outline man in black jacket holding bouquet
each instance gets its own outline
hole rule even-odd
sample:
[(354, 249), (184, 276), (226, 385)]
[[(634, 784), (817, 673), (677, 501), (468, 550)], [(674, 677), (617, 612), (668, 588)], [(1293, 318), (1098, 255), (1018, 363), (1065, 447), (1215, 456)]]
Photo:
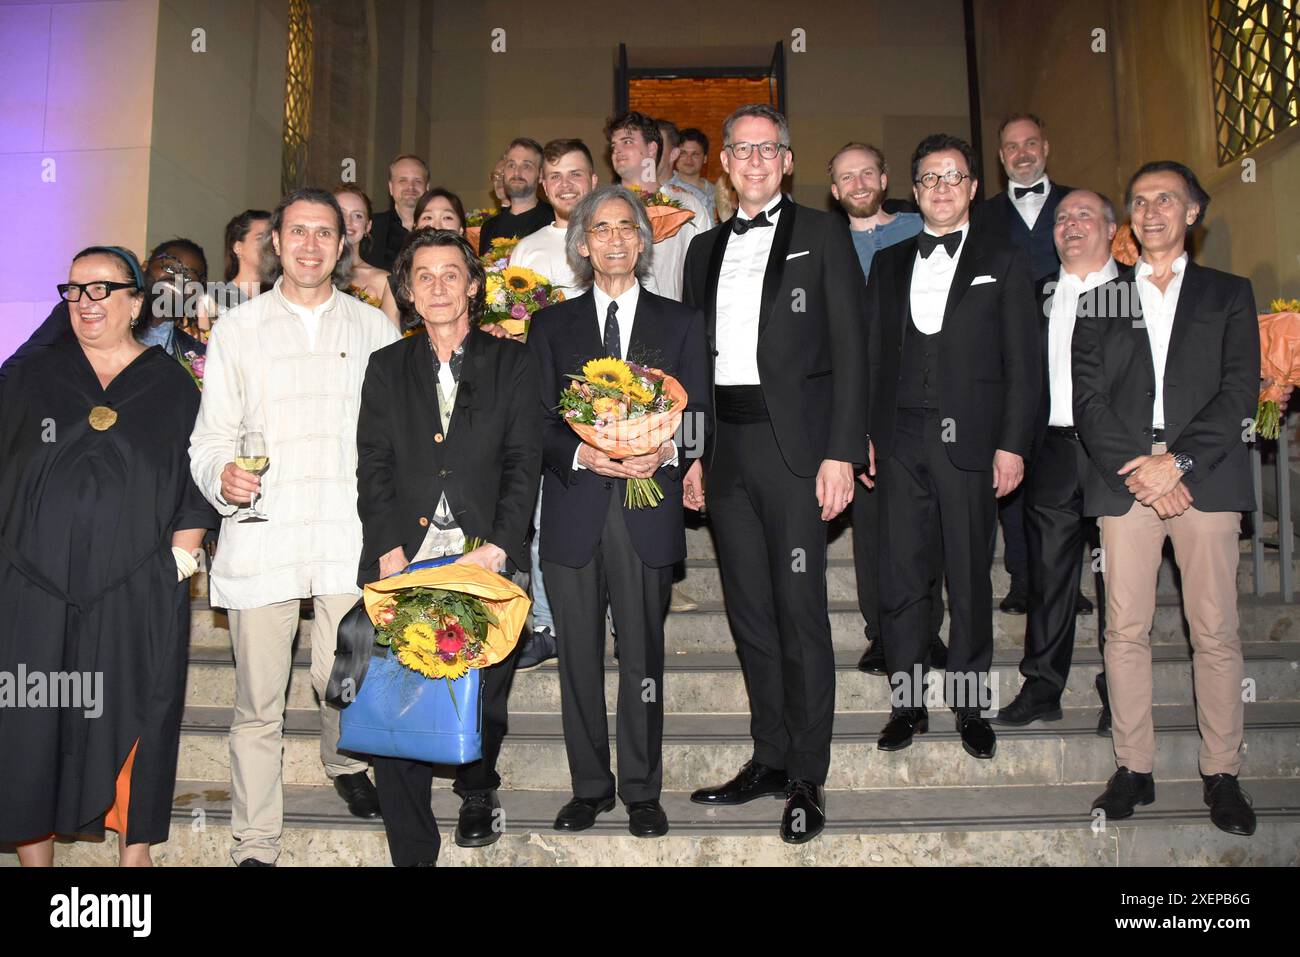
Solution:
[[(630, 833), (643, 838), (667, 834), (668, 822), (659, 800), (662, 784), (664, 620), (669, 608), (673, 565), (686, 557), (682, 496), (683, 472), (700, 468), (698, 458), (711, 421), (707, 342), (700, 313), (640, 287), (650, 268), (652, 232), (642, 204), (623, 186), (605, 186), (584, 197), (571, 213), (566, 241), (570, 264), (587, 293), (537, 312), (527, 342), (538, 362), (543, 429), (543, 482), (540, 554), (559, 634), (562, 719), (574, 796), (557, 814), (556, 830), (584, 831), (615, 804), (616, 780), (610, 769), (604, 678), (605, 610), (608, 604), (618, 633), (619, 658), (617, 794), (628, 808)], [(689, 396), (682, 427), (647, 454), (616, 460), (580, 440), (556, 409), (564, 389), (589, 360), (610, 357), (661, 370), (679, 381)], [(664, 496), (655, 507), (629, 508), (624, 504), (628, 480), (655, 478)]]

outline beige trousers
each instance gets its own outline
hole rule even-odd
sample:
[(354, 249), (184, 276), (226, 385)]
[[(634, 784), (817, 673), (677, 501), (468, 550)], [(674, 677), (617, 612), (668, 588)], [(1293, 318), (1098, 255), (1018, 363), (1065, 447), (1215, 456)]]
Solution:
[(1238, 512), (1202, 512), (1193, 507), (1176, 518), (1164, 520), (1151, 508), (1135, 502), (1126, 515), (1100, 517), (1107, 616), (1104, 656), (1113, 722), (1113, 743), (1118, 764), (1136, 772), (1153, 772), (1156, 745), (1152, 713), (1153, 683), (1150, 632), (1154, 620), (1157, 579), (1165, 537), (1171, 538), (1182, 579), (1183, 610), (1190, 625), (1195, 702), (1201, 739), (1199, 763), (1202, 774), (1239, 773), (1244, 730), (1243, 678), (1244, 664), (1238, 629), (1237, 594), (1240, 518)]
[[(229, 740), (232, 781), (232, 856), (236, 863), (251, 857), (273, 863), (279, 855), (283, 818), (283, 728), (288, 684), (292, 665), (292, 646), (298, 630), (300, 600), (294, 599), (257, 608), (228, 611), (236, 669), (235, 705)], [(339, 621), (356, 603), (356, 595), (314, 595), (314, 618), (311, 629), (311, 681), (318, 697), (323, 697), (333, 664)], [(368, 764), (340, 754), (336, 747), (339, 735), (339, 710), (320, 700), (320, 756), (329, 777), (365, 771)]]

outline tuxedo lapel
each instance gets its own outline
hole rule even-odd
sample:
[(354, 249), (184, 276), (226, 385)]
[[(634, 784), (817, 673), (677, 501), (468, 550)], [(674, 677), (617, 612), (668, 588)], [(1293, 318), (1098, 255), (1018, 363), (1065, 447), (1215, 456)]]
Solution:
[[(967, 226), (967, 233), (950, 287), (946, 302), (943, 320), (945, 327), (955, 312), (975, 276), (978, 263), (981, 258), (983, 235), (972, 225)], [(938, 255), (937, 249), (932, 255)]]
[(708, 338), (711, 345), (716, 348), (717, 287), (726, 247), (732, 232), (729, 219), (717, 232), (710, 255), (706, 285), (707, 297), (705, 312)]
[(774, 308), (776, 296), (781, 287), (787, 255), (789, 251), (795, 223), (796, 204), (784, 197), (779, 207), (780, 212), (764, 276), (759, 323), (759, 333), (760, 337), (768, 324)]
[(898, 254), (895, 259), (894, 288), (898, 297), (896, 321), (901, 343), (910, 315), (910, 286), (916, 258), (917, 242), (916, 237), (912, 237), (897, 244)]

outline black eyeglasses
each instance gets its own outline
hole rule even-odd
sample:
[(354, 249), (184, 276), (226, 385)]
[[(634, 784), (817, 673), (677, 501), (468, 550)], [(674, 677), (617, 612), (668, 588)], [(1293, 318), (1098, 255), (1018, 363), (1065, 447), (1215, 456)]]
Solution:
[(89, 283), (66, 283), (57, 285), (57, 289), (62, 299), (69, 302), (78, 302), (84, 293), (91, 301), (100, 301), (105, 299), (114, 291), (120, 289), (138, 290), (138, 286), (133, 282), (98, 281)]
[(918, 178), (915, 183), (933, 191), (941, 180), (951, 187), (957, 187), (966, 179), (971, 178), (968, 174), (952, 169), (942, 174), (937, 173), (933, 171), (927, 172)]
[(729, 150), (737, 160), (744, 161), (749, 159), (755, 149), (757, 149), (761, 157), (766, 160), (776, 159), (781, 150), (788, 149), (785, 145), (771, 141), (767, 141), (759, 144), (744, 142), (724, 145), (724, 149)]

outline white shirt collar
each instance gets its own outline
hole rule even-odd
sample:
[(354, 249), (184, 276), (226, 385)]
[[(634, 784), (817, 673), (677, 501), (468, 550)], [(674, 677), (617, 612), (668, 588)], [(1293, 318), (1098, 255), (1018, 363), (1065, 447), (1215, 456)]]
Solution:
[(273, 290), (283, 305), (290, 311), (301, 318), (314, 317), (319, 317), (334, 306), (339, 290), (331, 284), (331, 295), (325, 302), (315, 307), (308, 307), (289, 301), (282, 291), (283, 276), (276, 278)]
[[(778, 208), (784, 199), (784, 195), (779, 192), (764, 208), (761, 212), (766, 214), (767, 220), (775, 222)], [(744, 220), (749, 220), (757, 217), (751, 217), (744, 213), (743, 209), (737, 207), (736, 216)]]
[(617, 302), (618, 306), (617, 316), (630, 320), (634, 315), (640, 292), (640, 282), (635, 282), (615, 299), (611, 297), (593, 282), (592, 289), (599, 320), (603, 323), (611, 301)]
[(1067, 271), (1063, 264), (1058, 276), (1058, 284), (1076, 287), (1081, 291), (1091, 289), (1113, 279), (1118, 276), (1118, 267), (1114, 258), (1110, 257), (1100, 270), (1089, 273), (1081, 279), (1075, 275)]
[[(1176, 276), (1180, 275), (1184, 272), (1188, 259), (1188, 255), (1185, 250), (1171, 265), (1171, 272)], [(1151, 275), (1153, 271), (1153, 267), (1144, 259), (1140, 257), (1138, 261), (1136, 273), (1136, 278), (1146, 278)]]
[(1023, 194), (1021, 199), (1026, 199), (1032, 196), (1041, 196), (1045, 198), (1050, 191), (1051, 187), (1051, 183), (1048, 176), (1045, 172), (1041, 177), (1029, 184), (1018, 184), (1013, 182), (1010, 184), (1011, 192), (1011, 197), (1014, 201), (1016, 197), (1015, 189), (1031, 188), (1042, 182), (1044, 188), (1042, 194)]

